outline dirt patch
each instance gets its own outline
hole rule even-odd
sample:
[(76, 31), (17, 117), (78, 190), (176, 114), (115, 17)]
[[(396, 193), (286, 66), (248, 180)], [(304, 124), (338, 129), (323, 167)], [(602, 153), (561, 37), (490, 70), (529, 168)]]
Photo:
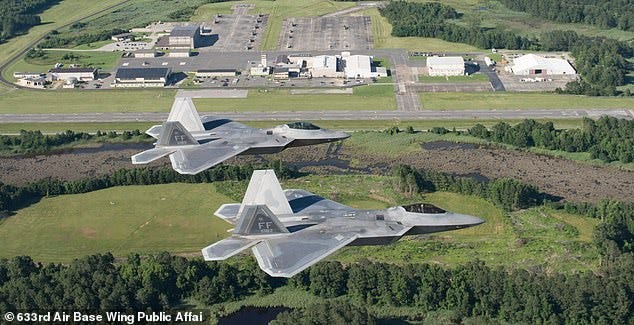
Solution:
[(90, 239), (95, 238), (95, 237), (97, 233), (95, 229), (89, 227), (85, 227), (81, 229), (81, 233), (82, 237)]
[[(258, 163), (267, 160), (280, 159), (289, 165), (298, 167), (302, 172), (322, 174), (366, 173), (375, 174), (389, 174), (391, 167), (400, 164), (406, 164), (422, 168), (471, 177), (484, 181), (504, 177), (512, 177), (537, 186), (544, 192), (573, 201), (586, 201), (595, 202), (604, 198), (627, 201), (634, 201), (634, 172), (608, 167), (600, 167), (518, 150), (454, 146), (441, 146), (435, 149), (406, 154), (396, 158), (362, 152), (357, 148), (346, 146), (340, 146), (336, 144), (287, 149), (280, 154), (261, 156), (241, 156), (228, 160), (226, 164)], [(30, 157), (8, 157), (0, 158), (0, 181), (11, 184), (21, 184), (47, 177), (51, 177), (66, 180), (75, 180), (110, 174), (118, 169), (138, 167), (131, 164), (130, 156), (140, 151), (138, 146), (128, 150), (124, 147), (109, 148), (87, 152), (68, 152)], [(169, 159), (160, 159), (149, 166), (169, 166)]]

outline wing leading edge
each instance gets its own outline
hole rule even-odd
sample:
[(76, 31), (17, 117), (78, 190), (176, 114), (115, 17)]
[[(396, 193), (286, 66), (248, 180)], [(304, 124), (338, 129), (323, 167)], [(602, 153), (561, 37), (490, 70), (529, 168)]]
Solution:
[(318, 225), (304, 230), (280, 237), (263, 240), (251, 248), (261, 269), (271, 276), (280, 277), (291, 277), (314, 264), (355, 240), (359, 234), (352, 232), (338, 232), (334, 229), (328, 229), (322, 225)]

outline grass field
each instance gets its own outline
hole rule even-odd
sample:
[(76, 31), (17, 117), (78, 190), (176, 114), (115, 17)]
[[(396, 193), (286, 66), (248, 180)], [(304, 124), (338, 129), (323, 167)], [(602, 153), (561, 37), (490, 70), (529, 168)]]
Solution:
[[(38, 72), (45, 73), (57, 63), (62, 63), (67, 67), (71, 64), (78, 65), (84, 67), (94, 67), (103, 70), (112, 70), (122, 55), (116, 52), (82, 52), (60, 51), (44, 51), (45, 56), (36, 58), (24, 58), (15, 63), (7, 73), (11, 75), (16, 71), (23, 72)], [(12, 81), (16, 79), (11, 77)]]
[[(463, 21), (469, 21), (474, 19), (481, 20), (481, 27), (500, 27), (504, 29), (511, 30), (525, 36), (532, 37), (538, 37), (541, 32), (552, 30), (574, 30), (579, 33), (590, 36), (600, 36), (622, 40), (626, 41), (634, 39), (634, 32), (615, 29), (602, 29), (593, 25), (579, 24), (556, 23), (532, 16), (526, 13), (511, 11), (500, 3), (495, 1), (483, 0), (440, 0), (439, 2), (449, 5), (464, 14)], [(415, 0), (418, 2), (432, 2), (432, 0)]]
[(483, 74), (471, 74), (473, 75), (459, 76), (439, 76), (419, 75), (418, 80), (423, 83), (462, 83), (485, 82), (489, 82), (488, 76)]
[(250, 90), (247, 98), (241, 99), (197, 99), (195, 102), (199, 111), (269, 111), (290, 111), (315, 110), (396, 110), (396, 102), (392, 85), (368, 85), (354, 88), (352, 95), (346, 94), (290, 95), (289, 89), (266, 89)]
[[(31, 28), (27, 34), (13, 38), (6, 42), (0, 45), (0, 64), (4, 62), (26, 47), (30, 42), (67, 23), (105, 8), (109, 6), (123, 2), (123, 0), (106, 0), (96, 1), (74, 0), (65, 0), (47, 10), (40, 15), (42, 24)], [(4, 71), (5, 77), (10, 78), (11, 76)], [(6, 70), (12, 70), (11, 68)]]
[[(279, 0), (275, 1), (255, 0), (248, 0), (237, 2), (254, 4), (255, 8), (251, 9), (250, 13), (254, 14), (259, 13), (269, 14), (269, 15), (261, 46), (261, 50), (276, 50), (281, 31), (283, 20), (289, 17), (307, 17), (318, 16), (332, 12), (352, 7), (356, 4), (353, 2), (342, 2), (327, 0)], [(226, 3), (207, 4), (198, 8), (195, 15), (191, 20), (198, 21), (202, 21), (210, 19), (214, 15), (218, 13), (231, 13), (231, 6), (236, 5), (235, 1)]]
[[(490, 126), (503, 121), (514, 125), (522, 120), (410, 120), (395, 121), (391, 120), (369, 120), (365, 121), (337, 120), (322, 120), (316, 123), (321, 127), (330, 129), (347, 130), (383, 130), (396, 125), (402, 129), (412, 125), (417, 130), (426, 130), (436, 127), (443, 127), (450, 129), (464, 130), (478, 124), (482, 124), (486, 126)], [(21, 130), (38, 130), (48, 133), (53, 133), (68, 130), (88, 132), (104, 131), (145, 130), (158, 122), (106, 122), (104, 123), (0, 123), (0, 134), (13, 134), (17, 133)], [(572, 119), (570, 120), (555, 120), (554, 123), (556, 128), (577, 128), (581, 126), (581, 119)], [(266, 128), (278, 125), (283, 121), (244, 121), (243, 123), (255, 127)]]
[[(176, 90), (133, 90), (66, 91), (47, 91), (15, 90), (0, 92), (0, 114), (19, 113), (68, 113), (91, 112), (168, 112), (171, 107)], [(356, 87), (352, 95), (347, 94), (291, 95), (288, 89), (251, 89), (247, 98), (241, 99), (194, 99), (199, 112), (239, 111), (289, 111), (312, 110), (396, 110), (396, 104), (392, 85), (369, 85)]]
[(226, 231), (230, 225), (211, 215), (220, 204), (231, 200), (216, 192), (213, 184), (171, 184), (164, 185), (119, 187), (83, 194), (46, 198), (37, 204), (19, 211), (16, 215), (0, 221), (0, 256), (6, 257), (24, 254), (42, 261), (67, 262), (76, 257), (93, 253), (110, 251), (117, 256), (124, 256), (130, 252), (139, 252), (148, 253), (168, 250), (176, 253), (197, 252), (203, 247), (226, 236)]
[[(231, 226), (210, 214), (222, 203), (236, 202), (236, 198), (229, 198), (215, 190), (224, 186), (235, 187), (233, 196), (241, 196), (246, 183), (178, 184), (118, 187), (84, 194), (46, 198), (32, 206), (21, 210), (15, 215), (0, 221), (0, 256), (6, 257), (25, 253), (41, 261), (64, 262), (83, 255), (111, 250), (115, 256), (124, 256), (130, 252), (150, 253), (165, 250), (175, 253), (190, 253), (196, 257), (199, 249), (226, 236), (226, 230)], [(478, 258), (492, 265), (505, 265), (512, 268), (538, 266), (566, 272), (577, 270), (593, 269), (597, 253), (589, 242), (596, 220), (565, 214), (543, 208), (536, 208), (508, 215), (484, 200), (474, 197), (442, 192), (406, 197), (394, 192), (391, 177), (360, 175), (330, 176), (313, 175), (283, 182), (282, 188), (302, 188), (355, 207), (374, 209), (401, 204), (425, 201), (458, 213), (465, 213), (484, 218), (488, 222), (477, 227), (427, 236), (408, 237), (388, 246), (354, 247), (346, 248), (329, 258), (346, 262), (368, 259), (397, 263), (410, 262), (427, 262), (453, 265)]]
[(569, 109), (600, 108), (625, 108), (630, 109), (634, 108), (634, 100), (630, 98), (618, 97), (594, 97), (571, 95), (565, 95), (549, 93), (538, 93), (506, 92), (502, 93), (498, 92), (492, 93), (479, 92), (463, 93), (456, 92), (454, 93), (422, 93), (419, 95), (424, 109), (429, 110), (462, 110), (485, 109)]
[[(482, 50), (467, 44), (447, 42), (439, 39), (418, 37), (395, 37), (391, 35), (392, 27), (385, 17), (380, 15), (378, 9), (374, 8), (361, 11), (360, 14), (371, 17), (374, 42), (374, 48), (400, 48), (413, 51), (454, 52), (473, 52)], [(356, 15), (360, 13), (353, 13)]]

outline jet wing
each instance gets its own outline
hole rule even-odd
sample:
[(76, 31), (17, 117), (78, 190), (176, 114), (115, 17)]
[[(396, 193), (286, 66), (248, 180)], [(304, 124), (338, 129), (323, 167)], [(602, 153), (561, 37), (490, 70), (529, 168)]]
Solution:
[(174, 170), (182, 174), (196, 174), (218, 164), (243, 152), (249, 148), (249, 146), (240, 145), (236, 145), (224, 141), (220, 142), (211, 142), (201, 145), (180, 149), (169, 156)]
[(294, 213), (299, 213), (308, 214), (312, 212), (329, 211), (333, 210), (356, 211), (356, 209), (331, 200), (327, 199), (304, 190), (293, 189), (289, 189), (284, 191), (286, 197), (293, 212)]
[(359, 234), (355, 232), (337, 232), (337, 228), (333, 225), (321, 224), (287, 235), (265, 240), (252, 247), (252, 250), (258, 262), (261, 269), (271, 276), (282, 277), (291, 277), (314, 264), (355, 240)]

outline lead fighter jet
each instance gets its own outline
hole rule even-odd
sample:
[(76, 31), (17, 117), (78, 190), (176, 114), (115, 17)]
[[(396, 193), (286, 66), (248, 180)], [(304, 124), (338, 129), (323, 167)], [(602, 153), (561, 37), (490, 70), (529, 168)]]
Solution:
[(141, 152), (131, 157), (133, 164), (146, 164), (165, 156), (169, 155), (174, 170), (182, 174), (196, 174), (237, 155), (248, 155), (277, 153), (289, 147), (297, 147), (337, 141), (350, 137), (347, 133), (322, 129), (308, 122), (294, 122), (267, 129), (252, 128), (237, 122), (228, 119), (210, 116), (205, 116), (201, 119), (193, 103), (190, 98), (176, 98), (166, 122), (162, 125), (155, 125), (145, 132), (159, 141), (155, 142), (155, 148)]
[(383, 210), (358, 210), (324, 198), (303, 190), (290, 189), (282, 190), (273, 170), (256, 170), (253, 174), (244, 197), (242, 204), (224, 204), (214, 214), (234, 225), (231, 236), (201, 250), (205, 260), (223, 260), (251, 247), (261, 269), (273, 277), (291, 277), (338, 250), (347, 245), (384, 245), (397, 240), (404, 235), (424, 234), (465, 228), (481, 224), (485, 221), (476, 217), (448, 212), (430, 204), (422, 203), (393, 207)]

